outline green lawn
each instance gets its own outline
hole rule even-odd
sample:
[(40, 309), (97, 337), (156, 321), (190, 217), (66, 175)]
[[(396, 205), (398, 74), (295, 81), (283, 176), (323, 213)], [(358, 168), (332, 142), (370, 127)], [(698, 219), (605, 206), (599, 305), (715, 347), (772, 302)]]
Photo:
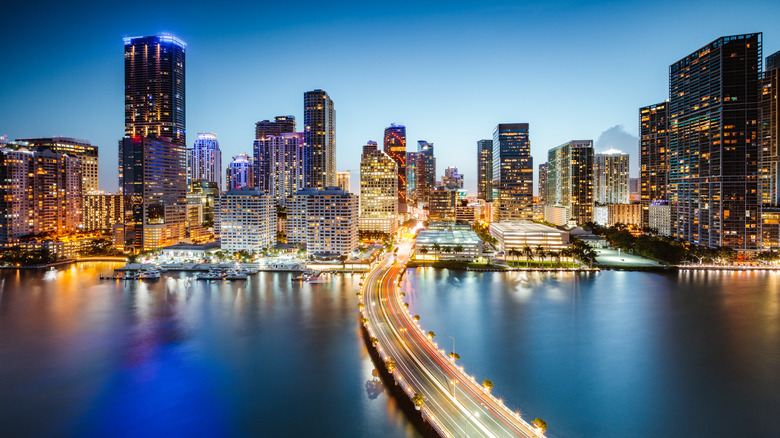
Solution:
[(536, 268), (575, 268), (579, 266), (576, 263), (568, 262), (549, 261), (533, 260), (529, 261), (525, 260), (512, 260), (508, 261), (508, 265), (512, 267), (527, 268), (525, 267)]

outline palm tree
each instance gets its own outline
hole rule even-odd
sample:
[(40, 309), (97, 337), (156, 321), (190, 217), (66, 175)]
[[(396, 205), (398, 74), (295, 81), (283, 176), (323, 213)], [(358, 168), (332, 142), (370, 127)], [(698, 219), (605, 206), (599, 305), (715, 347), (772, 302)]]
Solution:
[(416, 322), (420, 320), (420, 316), (418, 315), (414, 315), (413, 318), (414, 321)]
[(456, 253), (459, 254), (463, 252), (464, 250), (464, 249), (463, 245), (459, 244), (456, 244), (453, 249), (455, 254)]
[(391, 359), (386, 362), (385, 361), (385, 366), (388, 372), (392, 374), (395, 368), (396, 368), (396, 364), (394, 360)]
[(431, 340), (433, 340), (435, 336), (435, 332), (433, 331), (429, 331), (427, 334), (428, 338)]
[(435, 251), (437, 256), (436, 258), (438, 259), (439, 252), (441, 248), (440, 244), (438, 242), (434, 242), (434, 243), (432, 246), (434, 250)]
[(527, 261), (527, 267), (531, 268), (530, 267), (530, 263), (533, 259), (533, 250), (529, 247), (531, 246), (526, 245), (523, 249), (523, 253), (525, 254)]
[(371, 343), (375, 348), (379, 342), (378, 338), (374, 337), (372, 337), (369, 339)]
[(483, 389), (487, 392), (488, 392), (494, 387), (493, 382), (487, 379), (485, 379), (482, 383)]
[(416, 410), (420, 410), (424, 403), (424, 396), (420, 393), (415, 393), (411, 400), (414, 404)]
[(458, 354), (454, 352), (450, 352), (449, 355), (452, 359), (453, 361), (455, 360), (459, 360), (460, 358), (459, 354)]
[(539, 256), (542, 260), (542, 265), (544, 268), (544, 264), (545, 258), (546, 253), (542, 245), (538, 245), (535, 250), (538, 257)]
[(513, 248), (508, 251), (508, 254), (511, 258), (511, 256), (515, 256), (517, 259), (521, 254), (522, 253), (518, 250)]
[(547, 427), (547, 423), (543, 420), (542, 419), (537, 417), (532, 421), (532, 425), (533, 425), (540, 429), (543, 434), (546, 431)]

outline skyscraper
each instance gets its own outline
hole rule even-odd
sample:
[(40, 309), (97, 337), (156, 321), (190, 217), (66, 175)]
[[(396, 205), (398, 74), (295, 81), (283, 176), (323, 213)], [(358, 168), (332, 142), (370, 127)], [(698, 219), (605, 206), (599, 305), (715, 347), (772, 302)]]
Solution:
[(197, 138), (192, 149), (188, 150), (188, 182), (187, 186), (189, 187), (193, 181), (197, 181), (216, 182), (221, 191), (222, 183), (222, 164), (221, 153), (215, 133), (198, 133)]
[(378, 232), (388, 234), (393, 233), (398, 225), (397, 180), (397, 163), (386, 153), (375, 148), (373, 150), (369, 149), (361, 155), (360, 180), (359, 215), (359, 230), (365, 232)]
[(221, 197), (220, 206), (220, 228), (222, 249), (230, 253), (240, 251), (259, 252), (263, 249), (273, 247), (276, 242), (276, 225), (277, 215), (273, 198), (258, 188), (252, 187), (245, 187), (241, 188), (232, 188), (224, 193)]
[(547, 162), (540, 164), (538, 168), (538, 183), (539, 181), (538, 195), (539, 205), (546, 205), (548, 202), (547, 198), (548, 188), (548, 171), (549, 167)]
[(761, 250), (777, 250), (780, 246), (780, 177), (780, 167), (778, 161), (778, 138), (780, 122), (780, 101), (778, 97), (780, 86), (780, 51), (766, 57), (766, 70), (762, 79), (761, 100), (761, 137), (759, 178), (761, 194), (760, 200), (762, 208), (761, 229)]
[(568, 214), (568, 220), (575, 220), (579, 225), (593, 220), (594, 186), (594, 152), (592, 140), (572, 140), (548, 151), (547, 188), (547, 205), (567, 208)]
[(384, 132), (384, 152), (394, 160), (398, 167), (397, 171), (398, 177), (398, 185), (397, 189), (398, 193), (399, 212), (403, 213), (406, 212), (407, 195), (406, 192), (406, 130), (404, 125), (398, 125), (394, 123), (391, 126), (386, 128)]
[(185, 113), (185, 56), (186, 44), (175, 36), (162, 34), (157, 36), (136, 37), (124, 38), (125, 68), (125, 137), (155, 137), (168, 138), (173, 143), (186, 146)]
[(358, 225), (358, 199), (354, 194), (336, 187), (329, 187), (324, 190), (309, 188), (302, 189), (287, 200), (287, 233), (288, 243), (293, 244), (306, 245), (308, 255), (347, 255), (358, 247), (357, 229)]
[(120, 187), (123, 196), (125, 215), (123, 228), (114, 230), (123, 235), (124, 247), (133, 251), (145, 251), (177, 243), (185, 237), (187, 168), (185, 116), (185, 43), (172, 35), (124, 38), (125, 74), (125, 138), (119, 141)]
[(347, 171), (342, 171), (336, 172), (336, 187), (340, 187), (344, 190), (351, 192), (350, 188), (351, 182), (350, 174), (350, 170), (345, 170)]
[(629, 204), (629, 188), (628, 184), (629, 176), (629, 155), (613, 148), (602, 153), (596, 154), (595, 158), (594, 193), (593, 198), (595, 202), (602, 204)]
[(306, 158), (307, 152), (303, 133), (283, 133), (278, 135), (267, 135), (254, 141), (256, 178), (259, 189), (264, 191), (280, 206), (284, 206), (287, 197), (292, 195), (305, 187), (307, 162)]
[(445, 169), (445, 173), (442, 179), (442, 186), (448, 189), (453, 190), (462, 189), (464, 185), (463, 175), (459, 173), (457, 167), (451, 166)]
[(90, 140), (65, 137), (52, 137), (50, 138), (41, 138), (19, 139), (16, 141), (26, 143), (32, 148), (48, 149), (55, 153), (79, 157), (81, 162), (80, 166), (82, 179), (81, 189), (84, 194), (99, 191), (98, 156), (98, 147), (90, 144)]
[(435, 187), (436, 175), (436, 160), (434, 154), (434, 144), (421, 139), (418, 143), (418, 155), (417, 159), (415, 183), (416, 187), (416, 201), (426, 204), (429, 202), (429, 197), (431, 190)]
[(533, 215), (532, 209), (533, 195), (533, 162), (530, 152), (529, 123), (513, 123), (511, 124), (498, 124), (493, 133), (493, 189), (497, 191), (498, 198), (493, 200), (498, 204), (493, 209), (495, 221), (518, 219), (524, 219), (531, 220)]
[(263, 138), (268, 135), (278, 135), (284, 133), (288, 133), (295, 132), (296, 124), (294, 116), (290, 115), (284, 116), (276, 116), (274, 121), (265, 120), (257, 122), (255, 128), (255, 139)]
[(226, 171), (226, 190), (237, 189), (244, 187), (254, 187), (256, 179), (254, 175), (254, 167), (253, 160), (245, 154), (239, 154), (233, 158)]
[(417, 200), (417, 164), (421, 154), (418, 152), (406, 152), (406, 182), (407, 186), (406, 193), (408, 203), (416, 204)]
[(669, 161), (668, 139), (669, 133), (669, 107), (667, 101), (657, 104), (639, 108), (640, 160), (640, 192), (643, 216), (643, 226), (649, 226), (649, 206), (655, 201), (668, 200), (668, 183)]
[(120, 187), (124, 200), (124, 248), (135, 252), (151, 250), (177, 243), (185, 237), (186, 207), (186, 154), (184, 146), (155, 137), (126, 137), (119, 142), (120, 178)]
[(478, 199), (482, 199), (488, 202), (492, 202), (492, 187), (493, 155), (493, 141), (486, 139), (477, 141), (478, 160), (477, 165), (478, 169), (477, 174)]
[(304, 140), (309, 148), (309, 156), (307, 182), (308, 187), (322, 188), (335, 185), (336, 161), (335, 112), (333, 101), (324, 90), (319, 89), (304, 93)]
[(759, 199), (758, 169), (759, 153), (759, 76), (761, 69), (761, 54), (762, 34), (754, 33), (719, 38), (671, 65), (669, 71), (670, 85), (670, 130), (669, 145), (670, 155), (669, 196), (672, 210), (673, 236), (686, 241), (711, 247), (725, 246), (744, 251), (754, 250), (758, 247)]

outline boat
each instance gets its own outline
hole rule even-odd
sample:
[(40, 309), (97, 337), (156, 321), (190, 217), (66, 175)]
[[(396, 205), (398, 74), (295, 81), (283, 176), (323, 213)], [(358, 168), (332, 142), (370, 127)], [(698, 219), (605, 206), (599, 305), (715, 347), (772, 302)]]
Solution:
[(307, 281), (314, 276), (315, 276), (315, 272), (313, 270), (307, 269), (301, 273), (301, 275), (292, 278), (293, 281)]
[(134, 272), (126, 271), (122, 277), (123, 279), (128, 280), (136, 280), (140, 278), (139, 274), (136, 272)]
[(247, 273), (243, 270), (231, 270), (226, 273), (224, 278), (227, 280), (246, 280), (247, 278)]
[(161, 275), (160, 271), (156, 269), (152, 269), (141, 272), (138, 276), (139, 279), (144, 279), (149, 280), (154, 279), (158, 279), (162, 276)]
[(226, 273), (222, 271), (216, 270), (212, 270), (206, 273), (199, 273), (196, 278), (200, 280), (220, 280), (225, 279)]

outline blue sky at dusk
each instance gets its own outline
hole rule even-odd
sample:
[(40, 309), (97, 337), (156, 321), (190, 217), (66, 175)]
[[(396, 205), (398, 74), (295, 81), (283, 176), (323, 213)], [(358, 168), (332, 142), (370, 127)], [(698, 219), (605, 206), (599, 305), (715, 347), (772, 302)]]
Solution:
[(216, 132), (223, 152), (223, 167), (239, 152), (251, 153), (255, 121), (291, 113), (302, 126), (303, 91), (322, 87), (334, 100), (337, 113), (337, 169), (352, 171), (352, 189), (357, 189), (360, 148), (368, 140), (381, 141), (383, 129), (393, 121), (407, 125), (408, 150), (416, 150), (416, 141), (423, 138), (435, 144), (439, 175), (448, 166), (459, 166), (470, 192), (476, 189), (476, 140), (490, 137), (498, 122), (529, 122), (534, 166), (546, 160), (547, 150), (571, 139), (594, 139), (600, 151), (613, 146), (632, 154), (632, 172), (636, 177), (638, 108), (668, 98), (668, 65), (722, 35), (762, 31), (764, 57), (780, 49), (780, 1), (612, 2), (343, 2), (104, 2), (3, 4), (0, 46), (4, 66), (0, 71), (0, 134), (13, 138), (59, 135), (86, 138), (100, 147), (100, 188), (117, 190), (117, 141), (123, 134), (123, 37), (171, 32), (187, 42), (187, 129), (189, 146), (198, 132)]

